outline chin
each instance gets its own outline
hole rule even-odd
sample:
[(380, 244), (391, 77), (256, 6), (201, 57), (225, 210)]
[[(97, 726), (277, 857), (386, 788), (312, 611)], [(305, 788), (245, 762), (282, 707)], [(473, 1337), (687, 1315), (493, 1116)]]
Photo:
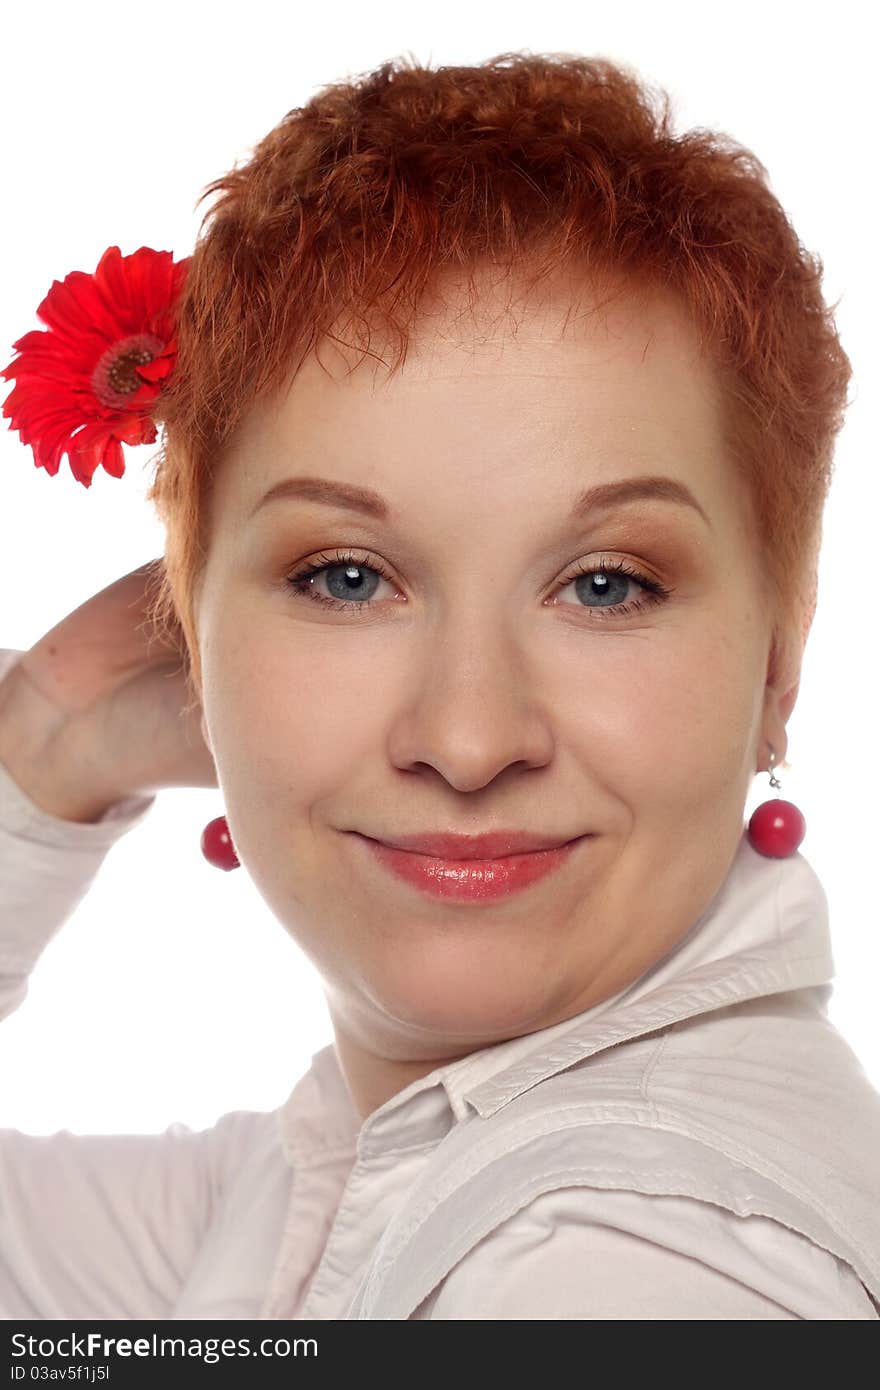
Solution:
[(479, 971), (465, 966), (457, 979), (439, 978), (435, 972), (427, 972), (418, 978), (407, 981), (385, 979), (377, 998), (382, 1011), (403, 1026), (468, 1046), (474, 1049), (545, 1026), (541, 1016), (548, 1017), (550, 1010), (546, 995), (512, 998), (511, 983), (504, 971), (493, 970), (489, 979)]

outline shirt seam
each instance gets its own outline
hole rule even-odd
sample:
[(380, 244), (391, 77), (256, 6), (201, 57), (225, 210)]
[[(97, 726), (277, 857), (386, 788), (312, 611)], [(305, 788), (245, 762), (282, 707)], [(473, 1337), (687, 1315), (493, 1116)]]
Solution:
[[(470, 1222), (464, 1230), (464, 1238), (466, 1242), (483, 1227), (487, 1219), (491, 1223), (483, 1235), (496, 1231), (504, 1220), (512, 1219), (532, 1201), (550, 1191), (556, 1192), (568, 1185), (579, 1187), (592, 1185), (578, 1178), (625, 1175), (630, 1181), (624, 1190), (643, 1193), (649, 1196), (683, 1196), (696, 1201), (706, 1201), (726, 1211), (732, 1211), (723, 1198), (728, 1194), (715, 1183), (703, 1181), (700, 1194), (688, 1189), (688, 1184), (693, 1184), (693, 1174), (690, 1170), (677, 1168), (652, 1168), (650, 1176), (640, 1181), (653, 1183), (650, 1188), (643, 1187), (631, 1168), (606, 1165), (588, 1165), (580, 1164), (543, 1173), (541, 1178), (552, 1177), (553, 1184), (527, 1196), (535, 1181), (535, 1174), (481, 1210), (479, 1216)], [(443, 1254), (425, 1268), (423, 1278), (431, 1281), (427, 1293), (419, 1301), (423, 1301), (461, 1260), (465, 1259), (476, 1242), (472, 1242), (460, 1257), (445, 1273), (436, 1273), (442, 1268)], [(377, 1265), (370, 1283), (384, 1275), (399, 1255), (399, 1250)], [(849, 1262), (811, 1235), (798, 1230), (797, 1233), (835, 1258)], [(763, 1216), (788, 1230), (795, 1229), (771, 1211), (762, 1210), (746, 1214)], [(755, 1193), (747, 1192), (742, 1200), (764, 1205)], [(498, 1223), (494, 1219), (500, 1211), (506, 1213)], [(739, 1213), (732, 1212), (741, 1219), (747, 1219)], [(659, 1178), (671, 1181), (658, 1183)], [(414, 1233), (410, 1231), (407, 1244)], [(708, 1199), (703, 1193), (712, 1193)]]

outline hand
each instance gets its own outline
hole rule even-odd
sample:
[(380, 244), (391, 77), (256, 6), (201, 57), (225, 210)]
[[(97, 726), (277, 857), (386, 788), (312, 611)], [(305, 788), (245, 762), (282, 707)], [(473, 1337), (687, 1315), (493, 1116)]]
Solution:
[(202, 731), (202, 708), (186, 684), (187, 653), (179, 626), (170, 639), (157, 637), (146, 617), (147, 602), (165, 560), (159, 559), (138, 567), (84, 602), (36, 642), (0, 682), (0, 759), (37, 804), (61, 818), (96, 821), (102, 810), (124, 795), (151, 792), (167, 786), (217, 787), (216, 766)]

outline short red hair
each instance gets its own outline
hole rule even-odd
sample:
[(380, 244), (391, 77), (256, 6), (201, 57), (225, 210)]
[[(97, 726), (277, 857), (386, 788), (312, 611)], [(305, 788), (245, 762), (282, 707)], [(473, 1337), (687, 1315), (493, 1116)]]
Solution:
[(224, 442), (255, 399), (279, 386), (342, 317), (367, 329), (375, 321), (398, 346), (389, 370), (401, 367), (422, 295), (436, 271), (471, 272), (485, 262), (546, 271), (570, 257), (592, 278), (661, 287), (683, 301), (718, 373), (730, 457), (751, 490), (776, 624), (771, 673), (797, 670), (813, 609), (822, 517), (852, 369), (821, 291), (822, 261), (803, 248), (757, 157), (727, 136), (704, 128), (674, 135), (668, 94), (650, 89), (631, 69), (599, 57), (505, 53), (476, 66), (428, 67), (400, 58), (350, 81), (329, 85), (286, 115), (241, 164), (207, 186), (200, 197), (220, 194), (203, 219), (181, 302), (177, 367), (156, 413), (164, 423), (164, 438), (149, 496), (166, 528), (165, 565), (150, 612), (165, 627), (179, 623), (200, 691), (201, 673), (194, 615), (195, 595), (207, 554), (206, 517), (212, 470)]

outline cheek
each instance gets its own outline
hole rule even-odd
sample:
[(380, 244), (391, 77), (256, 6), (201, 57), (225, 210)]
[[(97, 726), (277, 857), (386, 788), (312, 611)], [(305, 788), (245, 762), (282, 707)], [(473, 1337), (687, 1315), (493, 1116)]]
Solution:
[(695, 802), (738, 790), (763, 698), (762, 649), (750, 624), (726, 625), (718, 614), (697, 616), (692, 610), (680, 620), (638, 632), (590, 637), (557, 668), (556, 708), (567, 711), (568, 736), (592, 776), (600, 776), (610, 790), (638, 804), (652, 799)]
[(675, 788), (687, 783), (688, 793), (698, 800), (704, 787), (719, 790), (740, 768), (755, 717), (755, 690), (757, 674), (747, 650), (713, 636), (702, 642), (691, 643), (658, 664), (651, 681), (637, 687), (636, 715), (656, 770), (661, 765)]
[(383, 689), (387, 714), (387, 673), (383, 680), (383, 666), (361, 648), (361, 660), (351, 642), (345, 643), (331, 631), (298, 634), (293, 642), (289, 627), (271, 628), (265, 633), (254, 633), (229, 647), (228, 656), (217, 655), (205, 677), (211, 692), (211, 725), (219, 764), (242, 789), (259, 787), (264, 806), (274, 787), (282, 798), (311, 803), (348, 781), (368, 748), (374, 747), (383, 714)]

